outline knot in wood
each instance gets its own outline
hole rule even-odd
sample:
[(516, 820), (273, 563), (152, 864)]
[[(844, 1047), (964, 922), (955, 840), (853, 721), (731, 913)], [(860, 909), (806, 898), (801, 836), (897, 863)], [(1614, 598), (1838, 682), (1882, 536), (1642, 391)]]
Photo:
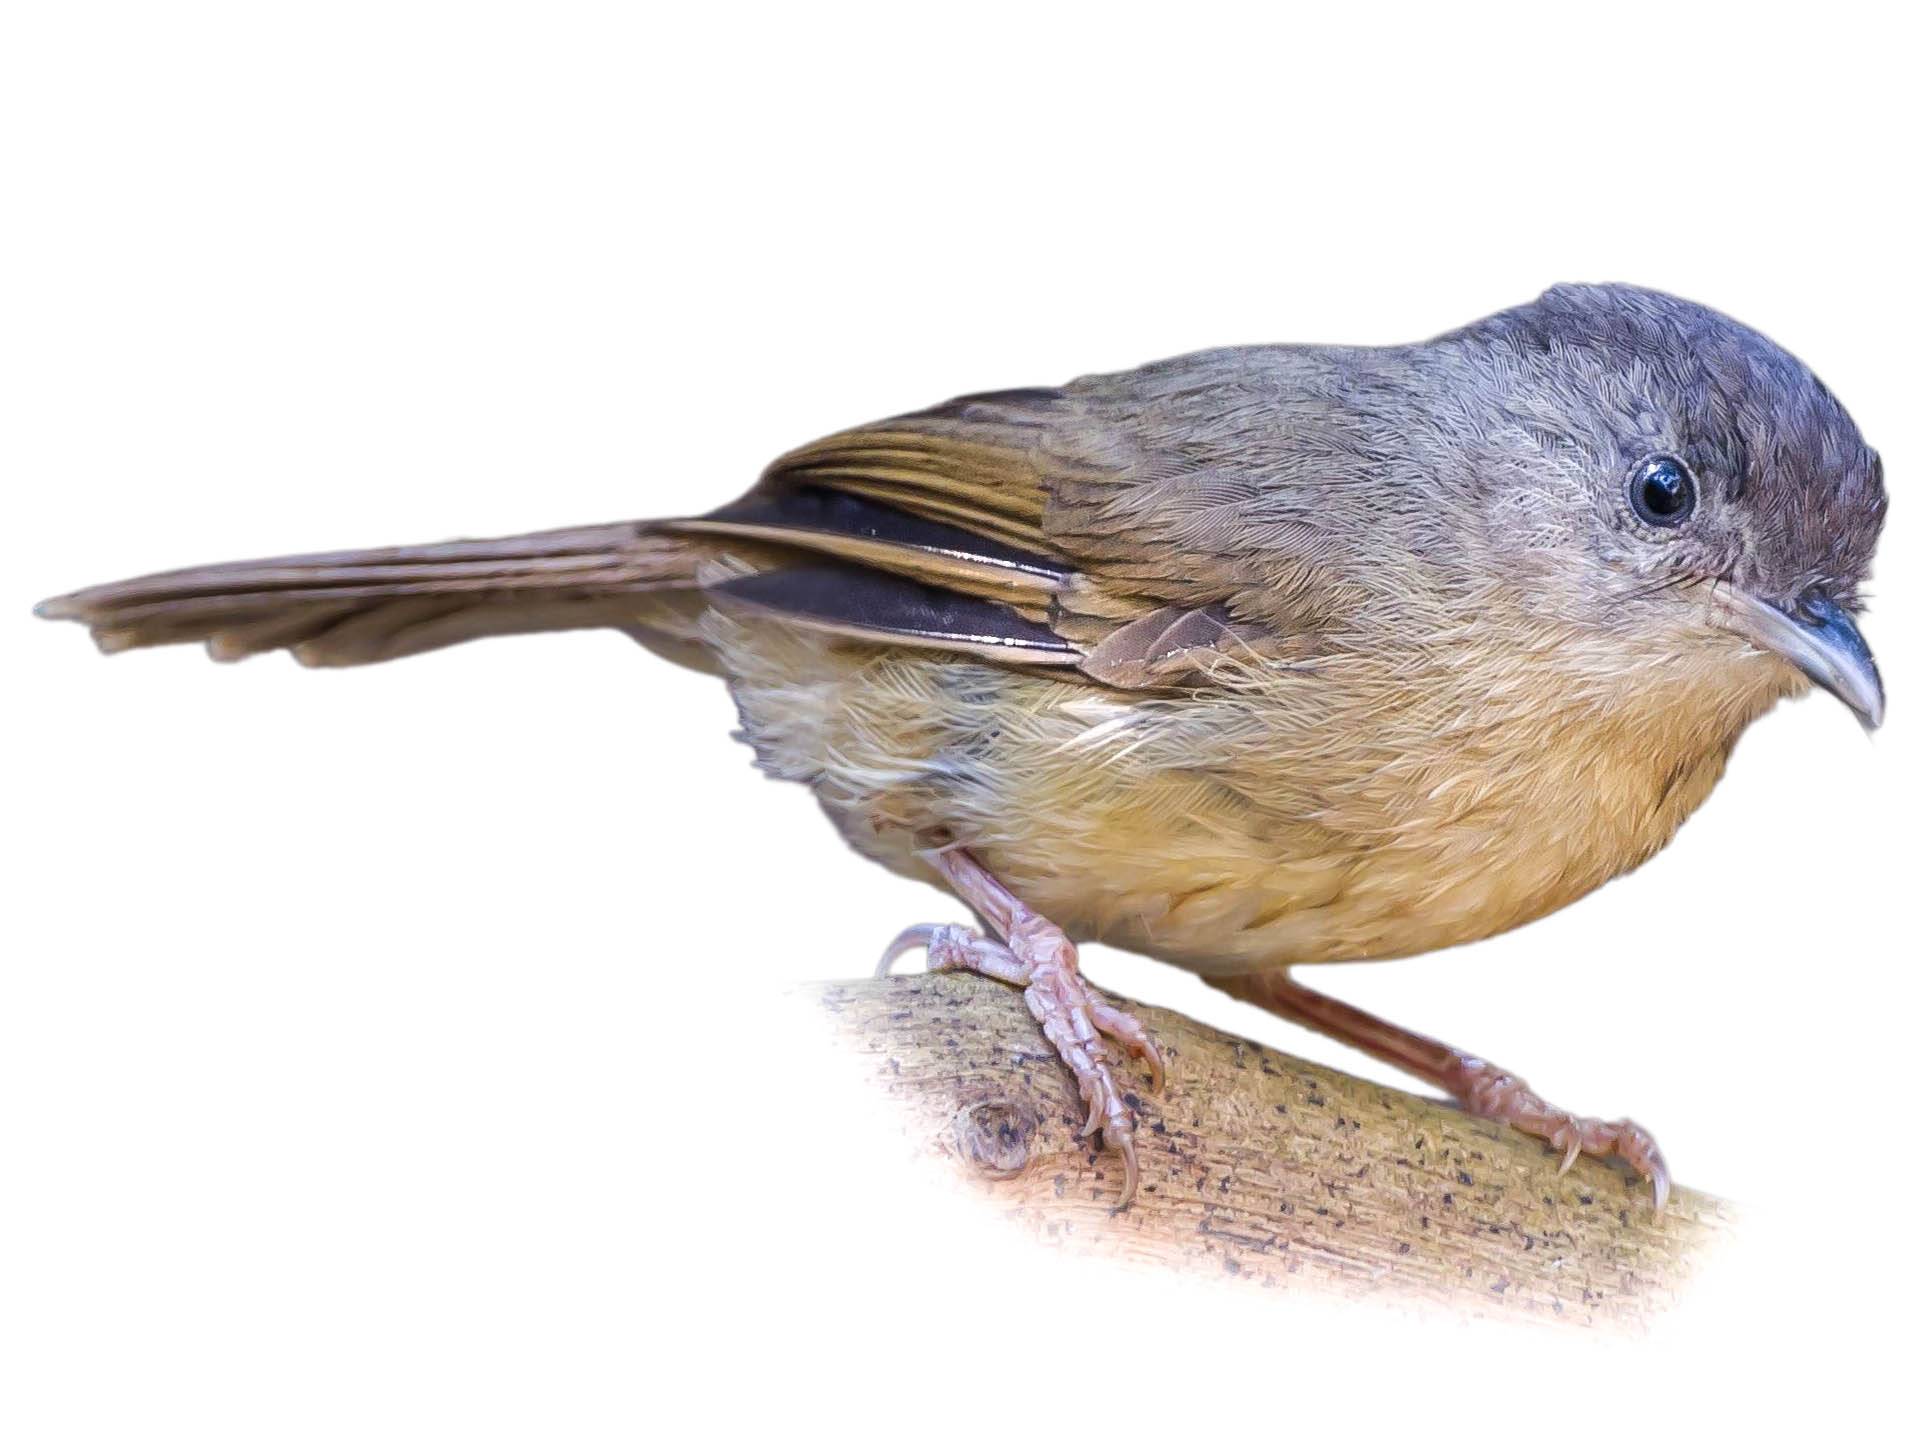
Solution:
[(953, 1132), (959, 1155), (986, 1176), (1002, 1179), (1018, 1175), (1029, 1163), (1038, 1126), (1036, 1116), (1021, 1103), (996, 1098), (961, 1107), (953, 1117)]

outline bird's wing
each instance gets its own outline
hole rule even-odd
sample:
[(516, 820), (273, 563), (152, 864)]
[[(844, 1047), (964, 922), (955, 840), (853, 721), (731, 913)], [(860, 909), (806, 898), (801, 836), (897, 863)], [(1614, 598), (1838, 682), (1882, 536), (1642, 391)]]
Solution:
[(980, 394), (836, 435), (781, 457), (746, 498), (699, 519), (644, 521), (499, 539), (295, 556), (148, 575), (50, 600), (41, 611), (86, 622), (107, 649), (202, 639), (223, 659), (287, 646), (307, 663), (366, 663), (493, 633), (606, 625), (683, 637), (707, 598), (860, 639), (951, 650), (1019, 666), (1074, 670), (1123, 689), (1186, 687), (1228, 660), (1308, 658), (1362, 597), (1341, 572), (1363, 549), (1334, 547), (1337, 529), (1370, 532), (1309, 482), (1343, 481), (1369, 454), (1334, 376), (1310, 376), (1306, 349), (1236, 349), (1052, 388)]
[(961, 651), (1008, 663), (1076, 669), (1121, 689), (1177, 687), (1196, 681), (1219, 659), (1303, 657), (1315, 649), (1325, 616), (1342, 604), (1335, 581), (1315, 561), (1320, 541), (1270, 505), (1272, 479), (1242, 466), (1244, 443), (1211, 427), (1224, 401), (1210, 387), (1191, 387), (1185, 417), (1163, 413), (1157, 375), (1127, 374), (1068, 387), (978, 394), (826, 438), (779, 458), (747, 497), (710, 515), (661, 525), (674, 532), (754, 541), (814, 555), (807, 562), (721, 581), (712, 591), (720, 599), (856, 638)]

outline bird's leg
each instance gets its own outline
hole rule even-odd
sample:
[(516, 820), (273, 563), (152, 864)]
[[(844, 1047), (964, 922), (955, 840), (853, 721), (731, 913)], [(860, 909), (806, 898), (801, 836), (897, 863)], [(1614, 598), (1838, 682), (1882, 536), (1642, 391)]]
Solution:
[(1164, 1085), (1164, 1064), (1148, 1033), (1131, 1015), (1109, 1004), (1080, 976), (1075, 946), (1064, 932), (1020, 901), (966, 850), (953, 848), (928, 852), (924, 857), (960, 897), (1003, 939), (996, 940), (958, 925), (919, 925), (904, 931), (888, 948), (877, 969), (882, 976), (905, 950), (923, 946), (930, 970), (970, 970), (1021, 988), (1027, 1005), (1048, 1040), (1072, 1074), (1089, 1114), (1080, 1135), (1100, 1131), (1103, 1142), (1121, 1152), (1126, 1169), (1119, 1207), (1128, 1205), (1137, 1187), (1138, 1169), (1133, 1140), (1134, 1122), (1106, 1061), (1101, 1035), (1110, 1036), (1151, 1066), (1155, 1091)]
[(1632, 1121), (1580, 1117), (1549, 1104), (1519, 1078), (1489, 1062), (1393, 1024), (1298, 984), (1285, 970), (1209, 981), (1227, 992), (1354, 1047), (1444, 1090), (1473, 1114), (1498, 1121), (1542, 1139), (1565, 1154), (1559, 1173), (1568, 1171), (1578, 1155), (1620, 1156), (1652, 1184), (1656, 1208), (1660, 1211), (1668, 1196), (1670, 1182), (1665, 1162), (1651, 1134)]

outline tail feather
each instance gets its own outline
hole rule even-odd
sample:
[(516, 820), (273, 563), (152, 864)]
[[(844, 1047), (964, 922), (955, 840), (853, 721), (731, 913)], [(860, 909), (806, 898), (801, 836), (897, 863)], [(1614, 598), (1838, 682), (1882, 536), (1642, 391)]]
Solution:
[(647, 624), (662, 595), (693, 589), (706, 550), (698, 543), (657, 534), (650, 523), (632, 522), (488, 539), (270, 558), (165, 572), (89, 588), (43, 602), (36, 610), (42, 617), (79, 621), (107, 652), (183, 642), (204, 641), (212, 657), (225, 661), (286, 647), (305, 664), (328, 666), (376, 662), (493, 634)]

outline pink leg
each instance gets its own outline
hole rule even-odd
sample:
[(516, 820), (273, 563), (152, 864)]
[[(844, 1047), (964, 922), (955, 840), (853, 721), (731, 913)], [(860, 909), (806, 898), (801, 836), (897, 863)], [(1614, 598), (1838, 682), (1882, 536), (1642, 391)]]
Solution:
[(1151, 1066), (1156, 1092), (1164, 1086), (1164, 1064), (1149, 1035), (1132, 1016), (1106, 1002), (1079, 974), (1075, 947), (1060, 929), (1023, 904), (967, 852), (957, 848), (927, 853), (926, 859), (964, 901), (1003, 938), (1004, 944), (957, 925), (912, 926), (895, 940), (879, 963), (878, 974), (885, 974), (896, 957), (914, 946), (924, 946), (930, 970), (969, 970), (1023, 988), (1025, 1002), (1055, 1050), (1072, 1073), (1089, 1113), (1081, 1135), (1099, 1130), (1105, 1143), (1121, 1152), (1127, 1170), (1118, 1206), (1127, 1206), (1137, 1189), (1138, 1169), (1133, 1140), (1134, 1123), (1107, 1064), (1100, 1034), (1111, 1036)]
[(1652, 1184), (1655, 1206), (1659, 1212), (1668, 1198), (1670, 1182), (1665, 1161), (1649, 1132), (1633, 1122), (1582, 1118), (1552, 1106), (1515, 1076), (1483, 1060), (1397, 1026), (1293, 982), (1286, 971), (1210, 980), (1219, 988), (1357, 1048), (1446, 1091), (1473, 1114), (1498, 1121), (1542, 1139), (1565, 1153), (1558, 1175), (1570, 1169), (1578, 1155), (1620, 1156)]

